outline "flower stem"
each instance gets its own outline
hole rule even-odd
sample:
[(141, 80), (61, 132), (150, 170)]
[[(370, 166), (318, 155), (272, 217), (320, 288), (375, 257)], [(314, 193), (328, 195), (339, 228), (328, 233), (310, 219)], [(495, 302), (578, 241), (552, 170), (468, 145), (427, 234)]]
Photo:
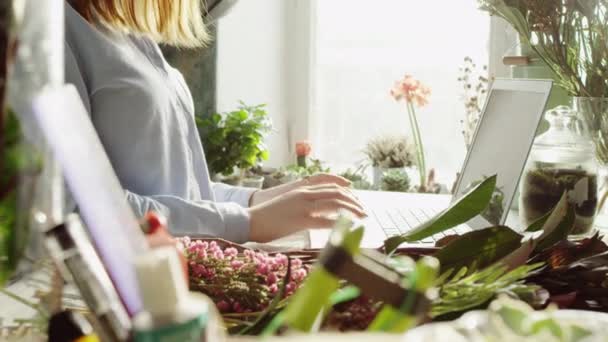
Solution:
[(422, 141), (419, 127), (416, 116), (415, 109), (412, 103), (410, 101), (406, 102), (411, 129), (413, 134), (416, 147), (418, 167), (420, 176), (420, 187), (423, 188), (426, 186), (426, 164), (425, 160), (424, 149)]

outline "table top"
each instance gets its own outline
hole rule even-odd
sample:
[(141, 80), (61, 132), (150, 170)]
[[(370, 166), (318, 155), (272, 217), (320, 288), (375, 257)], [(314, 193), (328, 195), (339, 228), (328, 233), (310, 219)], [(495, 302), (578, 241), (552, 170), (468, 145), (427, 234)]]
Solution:
[[(19, 326), (21, 322), (34, 319), (37, 314), (36, 310), (30, 306), (11, 297), (5, 292), (11, 293), (31, 302), (35, 303), (39, 301), (38, 295), (50, 289), (50, 267), (47, 266), (25, 275), (4, 289), (5, 293), (0, 293), (0, 336), (0, 340), (6, 340), (6, 328), (13, 329)], [(310, 236), (306, 230), (269, 243), (246, 243), (246, 247), (265, 250), (269, 252), (276, 252), (294, 250), (300, 250), (310, 248)], [(65, 305), (69, 307), (82, 308), (87, 308), (80, 299), (76, 289), (67, 286), (63, 300)], [(326, 335), (320, 334), (313, 340), (344, 341), (352, 335)], [(519, 227), (519, 219), (516, 211), (512, 210), (507, 221), (507, 225), (513, 227)], [(363, 336), (357, 336), (358, 341), (377, 340), (380, 336), (367, 334)], [(385, 341), (398, 340), (398, 337), (388, 335), (380, 337)], [(310, 340), (304, 337), (290, 337), (291, 341)], [(239, 341), (247, 341), (247, 339), (235, 339)]]

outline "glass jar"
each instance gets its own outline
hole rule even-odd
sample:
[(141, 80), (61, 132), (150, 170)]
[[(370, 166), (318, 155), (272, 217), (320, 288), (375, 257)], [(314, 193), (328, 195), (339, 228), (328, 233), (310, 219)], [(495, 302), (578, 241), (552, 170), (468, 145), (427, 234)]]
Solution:
[(578, 118), (576, 112), (567, 106), (559, 106), (547, 112), (545, 116), (550, 126), (548, 130), (536, 138), (520, 186), (520, 215), (523, 223), (527, 226), (553, 209), (566, 191), (570, 203), (575, 206), (576, 218), (571, 234), (586, 234), (592, 229), (598, 203), (597, 196), (597, 165), (595, 161), (593, 144), (583, 121)]

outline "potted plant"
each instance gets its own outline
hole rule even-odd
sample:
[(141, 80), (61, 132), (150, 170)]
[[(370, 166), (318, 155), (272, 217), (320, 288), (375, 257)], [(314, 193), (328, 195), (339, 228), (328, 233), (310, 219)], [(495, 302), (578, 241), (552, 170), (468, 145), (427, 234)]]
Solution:
[(408, 168), (412, 170), (415, 164), (415, 148), (409, 142), (406, 137), (398, 136), (381, 136), (369, 141), (364, 150), (364, 153), (372, 164), (373, 170), (373, 185), (379, 188), (383, 173), (390, 169), (401, 169)]
[(365, 174), (366, 168), (365, 166), (360, 166), (353, 171), (349, 169), (338, 175), (352, 182), (351, 188), (359, 190), (372, 190), (373, 188), (372, 184), (369, 181)]
[(266, 105), (249, 106), (241, 102), (236, 110), (220, 114), (216, 114), (206, 117), (197, 117), (197, 123), (210, 171), (215, 179), (229, 184), (262, 187), (263, 177), (247, 172), (253, 168), (259, 166), (261, 162), (268, 159), (269, 153), (264, 141), (267, 136), (272, 130), (272, 123), (266, 110)]
[(385, 191), (398, 192), (408, 192), (410, 189), (410, 179), (408, 175), (405, 170), (401, 169), (391, 169), (384, 173), (381, 179), (381, 190)]

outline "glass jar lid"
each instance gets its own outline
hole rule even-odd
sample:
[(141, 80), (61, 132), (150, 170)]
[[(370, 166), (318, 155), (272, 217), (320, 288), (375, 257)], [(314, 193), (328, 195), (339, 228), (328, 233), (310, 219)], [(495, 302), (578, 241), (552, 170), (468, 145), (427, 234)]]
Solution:
[(585, 162), (593, 160), (594, 156), (594, 147), (584, 122), (578, 118), (576, 111), (566, 106), (560, 106), (548, 111), (545, 115), (545, 119), (549, 122), (550, 126), (548, 130), (536, 138), (533, 147), (533, 158), (540, 161), (570, 163)]

